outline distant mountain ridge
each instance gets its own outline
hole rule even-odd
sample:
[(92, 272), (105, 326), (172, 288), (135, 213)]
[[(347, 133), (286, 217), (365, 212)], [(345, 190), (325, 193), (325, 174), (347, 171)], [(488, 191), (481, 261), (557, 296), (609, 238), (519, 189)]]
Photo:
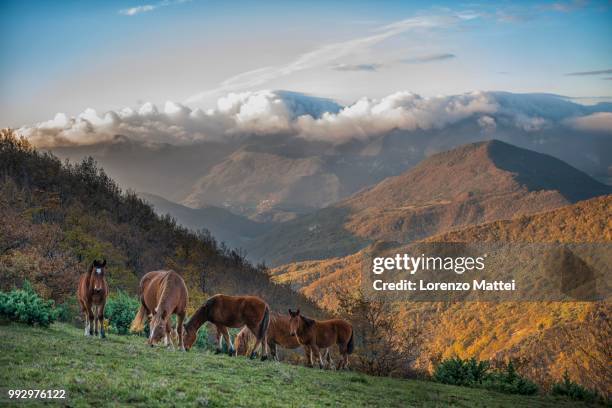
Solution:
[[(416, 166), (398, 176), (391, 177), (336, 204), (313, 213), (279, 225), (249, 244), (247, 248), (253, 259), (264, 259), (272, 265), (310, 259), (319, 259), (347, 255), (363, 247), (374, 240), (408, 242), (421, 239), (460, 227), (554, 209), (580, 200), (611, 193), (612, 189), (556, 158), (513, 146), (497, 140), (474, 143), (433, 155)], [(271, 236), (278, 237), (272, 242)]]
[(211, 206), (195, 209), (187, 207), (177, 203), (172, 202), (154, 194), (144, 193), (137, 194), (152, 206), (157, 214), (162, 215), (170, 214), (178, 223), (194, 231), (205, 229), (209, 231), (216, 240), (223, 242), (231, 248), (240, 248), (249, 240), (265, 232), (271, 228), (273, 224), (265, 223), (259, 223), (246, 218), (219, 207)]

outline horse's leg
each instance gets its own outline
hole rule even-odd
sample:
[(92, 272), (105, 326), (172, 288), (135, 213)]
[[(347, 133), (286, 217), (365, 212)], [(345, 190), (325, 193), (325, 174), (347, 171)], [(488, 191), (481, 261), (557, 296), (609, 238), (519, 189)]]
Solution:
[(268, 359), (270, 354), (269, 344), (268, 343), (267, 334), (262, 338), (261, 349), (261, 361), (264, 361)]
[(88, 331), (90, 336), (93, 336), (94, 326), (95, 322), (94, 320), (93, 305), (89, 304), (87, 305), (88, 321)]
[(223, 326), (215, 324), (216, 330), (216, 337), (217, 347), (215, 351), (216, 355), (222, 353), (222, 344), (223, 338), (222, 336)]
[(311, 346), (314, 357), (318, 360), (319, 364), (319, 367), (322, 369), (324, 366), (322, 356), (319, 348), (317, 345), (313, 345)]
[(274, 343), (268, 343), (270, 352), (273, 360), (278, 361), (279, 361), (277, 353), (277, 344), (273, 342)]
[(312, 354), (312, 350), (310, 346), (304, 345), (304, 350), (306, 361), (306, 366), (311, 368), (313, 367)]
[(235, 349), (233, 344), (231, 340), (231, 336), (230, 335), (227, 327), (223, 326), (221, 326), (221, 333), (227, 345), (228, 349), (228, 353), (231, 357), (235, 355)]
[(183, 338), (183, 324), (185, 316), (185, 312), (178, 314), (177, 323), (177, 333), (179, 345), (179, 349), (182, 351), (185, 351), (184, 343)]
[(97, 323), (98, 325), (97, 318), (97, 308), (96, 306), (92, 304), (91, 309), (92, 309), (93, 317), (93, 335), (97, 336), (98, 332), (98, 330)]
[(331, 356), (330, 348), (327, 348), (325, 353), (326, 361), (326, 365), (328, 369), (332, 369), (334, 368), (333, 363)]
[(169, 319), (166, 323), (165, 332), (165, 336), (164, 338), (165, 344), (170, 350), (174, 351), (174, 343), (172, 337), (172, 327), (170, 321), (170, 320), (171, 315), (168, 319)]
[(104, 314), (105, 304), (103, 303), (97, 307), (98, 315), (98, 319), (100, 326), (100, 336), (101, 338), (105, 338), (104, 323)]

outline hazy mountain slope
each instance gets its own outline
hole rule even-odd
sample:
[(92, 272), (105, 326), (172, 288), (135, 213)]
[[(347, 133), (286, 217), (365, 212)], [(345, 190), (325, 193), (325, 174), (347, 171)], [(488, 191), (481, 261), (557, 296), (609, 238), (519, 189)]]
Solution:
[(221, 142), (211, 141), (187, 145), (174, 145), (166, 143), (159, 143), (134, 141), (124, 136), (118, 135), (111, 141), (82, 146), (66, 146), (53, 148), (52, 152), (60, 158), (75, 161), (79, 161), (89, 156), (93, 157), (122, 188), (137, 191), (146, 191), (166, 198), (173, 201), (181, 201), (191, 190), (193, 185), (202, 174), (206, 174), (209, 169), (235, 150), (237, 146), (229, 141)]
[[(609, 371), (611, 327), (608, 318), (612, 309), (609, 301), (595, 302), (453, 302), (449, 303), (433, 302), (406, 303), (398, 306), (397, 321), (422, 321), (421, 347), (415, 367), (430, 369), (440, 359), (455, 356), (499, 360), (513, 359), (522, 372), (546, 386), (554, 379), (558, 380), (567, 369), (572, 378), (587, 386), (609, 395)], [(432, 242), (515, 242), (568, 243), (583, 242), (612, 243), (612, 194), (587, 200), (550, 211), (470, 227), (427, 238)], [(273, 280), (288, 284), (325, 308), (335, 311), (338, 306), (334, 288), (357, 289), (361, 284), (364, 250), (348, 256), (318, 261), (306, 261), (280, 266), (271, 271)], [(401, 252), (399, 244), (396, 251)]]
[(178, 223), (194, 231), (206, 229), (219, 241), (224, 242), (229, 246), (233, 248), (239, 248), (243, 246), (245, 242), (254, 237), (263, 233), (272, 227), (270, 224), (258, 223), (219, 207), (211, 206), (207, 206), (202, 208), (194, 209), (172, 202), (154, 194), (144, 193), (137, 194), (150, 204), (158, 215), (170, 214)]
[(304, 208), (319, 208), (339, 199), (341, 187), (337, 176), (325, 170), (323, 161), (318, 157), (296, 158), (285, 157), (274, 154), (241, 150), (231, 155), (226, 159), (212, 168), (209, 173), (198, 180), (193, 190), (183, 202), (187, 206), (197, 208), (208, 203), (219, 206), (239, 207), (233, 211), (251, 215), (261, 214), (275, 207), (286, 208), (290, 210), (297, 209), (302, 212)]
[[(253, 259), (264, 259), (274, 265), (295, 261), (346, 255), (374, 240), (410, 242), (459, 227), (553, 209), (579, 200), (609, 193), (611, 188), (596, 181), (580, 171), (553, 157), (526, 150), (498, 141), (490, 141), (471, 144), (431, 156), (415, 167), (395, 177), (391, 177), (330, 207), (280, 225), (249, 244), (248, 249)], [(281, 238), (272, 241), (271, 236)]]

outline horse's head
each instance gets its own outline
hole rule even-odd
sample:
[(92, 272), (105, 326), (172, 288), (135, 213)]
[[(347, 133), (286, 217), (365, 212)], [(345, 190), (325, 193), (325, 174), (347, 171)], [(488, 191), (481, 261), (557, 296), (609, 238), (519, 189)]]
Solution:
[(195, 342), (197, 337), (197, 329), (193, 328), (192, 329), (189, 325), (185, 325), (183, 331), (183, 341), (184, 347), (186, 351), (189, 351)]
[(94, 260), (91, 269), (91, 283), (94, 293), (101, 293), (104, 289), (105, 283), (104, 285), (105, 273), (106, 261), (105, 259), (102, 261)]
[(298, 308), (295, 312), (290, 309), (288, 310), (290, 318), (289, 323), (289, 334), (292, 336), (297, 336), (297, 333), (299, 329), (301, 321), (300, 315), (300, 311)]
[(150, 334), (148, 342), (152, 346), (154, 345), (166, 336), (166, 323), (164, 319), (165, 316), (162, 316), (162, 313), (155, 313), (150, 321)]

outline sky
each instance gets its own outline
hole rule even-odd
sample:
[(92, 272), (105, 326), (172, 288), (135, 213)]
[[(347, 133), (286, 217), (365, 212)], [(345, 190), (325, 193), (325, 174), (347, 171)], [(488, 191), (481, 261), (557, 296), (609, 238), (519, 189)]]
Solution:
[(404, 90), (426, 96), (451, 95), (477, 91), (541, 92), (569, 96), (585, 102), (612, 99), (612, 1), (471, 2), (341, 1), (209, 1), (205, 0), (55, 1), (4, 0), (0, 4), (0, 127), (16, 127), (52, 119), (58, 111), (74, 116), (88, 108), (101, 112), (131, 107), (137, 108), (147, 102), (162, 105), (167, 101), (175, 101), (189, 107), (206, 109), (218, 106), (218, 101), (232, 92), (284, 89), (329, 98), (348, 105), (362, 97), (379, 98)]

